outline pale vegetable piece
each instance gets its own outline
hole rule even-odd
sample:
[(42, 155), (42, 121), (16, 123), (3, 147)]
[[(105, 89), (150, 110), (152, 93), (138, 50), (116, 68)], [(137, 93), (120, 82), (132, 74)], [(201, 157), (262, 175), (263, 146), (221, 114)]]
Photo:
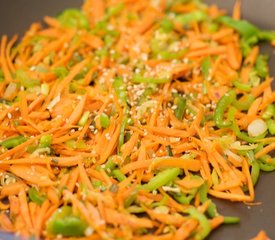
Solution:
[(267, 130), (267, 126), (265, 122), (261, 119), (257, 119), (255, 120), (249, 124), (248, 128), (248, 132), (249, 136), (254, 137), (256, 137), (266, 132)]
[(3, 97), (5, 100), (9, 100), (10, 101), (14, 99), (14, 98), (17, 94), (17, 84), (12, 82), (10, 82), (3, 95)]

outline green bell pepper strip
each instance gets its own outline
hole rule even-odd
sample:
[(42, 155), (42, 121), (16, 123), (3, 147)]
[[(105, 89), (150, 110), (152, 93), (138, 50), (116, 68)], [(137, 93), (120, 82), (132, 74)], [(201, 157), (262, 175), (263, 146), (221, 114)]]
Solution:
[(178, 120), (182, 120), (182, 118), (183, 118), (186, 107), (186, 99), (182, 97), (179, 94), (175, 99), (175, 104), (177, 107), (175, 110), (175, 115)]
[(170, 82), (172, 79), (171, 77), (163, 78), (144, 77), (138, 74), (134, 74), (132, 78), (132, 82), (135, 83), (147, 83), (162, 84)]
[(16, 78), (19, 80), (21, 85), (26, 88), (31, 88), (37, 86), (41, 85), (40, 84), (40, 81), (37, 79), (30, 79), (30, 78), (27, 73), (23, 70), (21, 69), (17, 69), (15, 75), (16, 73)]
[(258, 34), (259, 39), (265, 41), (274, 41), (275, 39), (275, 32), (273, 31), (260, 31)]
[(137, 190), (135, 189), (134, 191), (129, 194), (131, 195), (127, 197), (124, 202), (124, 207), (127, 208), (131, 206), (135, 201), (137, 197)]
[(88, 120), (90, 116), (90, 111), (85, 111), (81, 117), (78, 123), (78, 125), (84, 127)]
[(205, 20), (209, 17), (208, 16), (205, 12), (197, 10), (190, 13), (183, 14), (176, 16), (175, 21), (181, 23), (182, 25), (186, 25), (192, 22), (200, 22)]
[(103, 112), (100, 116), (100, 124), (102, 128), (108, 128), (110, 124), (110, 119), (108, 115), (104, 113)]
[(255, 67), (256, 70), (258, 74), (261, 78), (265, 78), (267, 77), (269, 72), (268, 67), (268, 56), (266, 55), (262, 55), (262, 54), (258, 56), (256, 60)]
[(27, 138), (23, 136), (16, 136), (18, 137), (13, 137), (5, 140), (0, 143), (0, 145), (6, 147), (4, 148), (10, 149), (15, 147), (23, 143), (27, 140)]
[(169, 183), (174, 181), (180, 173), (182, 171), (178, 168), (169, 168), (171, 169), (166, 169), (160, 172), (154, 177), (146, 184), (141, 186), (140, 189), (145, 190), (150, 192), (155, 190)]
[(98, 180), (94, 180), (93, 182), (92, 180), (92, 184), (94, 188), (100, 188), (102, 186), (102, 182)]
[(119, 169), (115, 169), (112, 171), (112, 175), (120, 182), (121, 182), (127, 178)]
[(104, 169), (108, 172), (109, 172), (113, 171), (116, 167), (116, 162), (115, 164), (112, 158), (113, 157), (110, 157), (106, 163)]
[(239, 217), (235, 217), (227, 216), (225, 217), (224, 218), (223, 223), (226, 224), (235, 224), (240, 222), (240, 218)]
[(231, 122), (232, 123), (230, 127), (231, 127), (232, 130), (238, 138), (247, 142), (252, 143), (257, 142), (257, 141), (265, 136), (265, 134), (259, 135), (261, 136), (253, 137), (249, 137), (246, 132), (241, 132), (237, 124), (236, 125), (235, 115), (237, 111), (238, 110), (234, 107), (230, 107), (228, 114), (229, 119)]
[(194, 194), (190, 194), (187, 196), (186, 194), (182, 193), (180, 194), (173, 194), (174, 199), (178, 202), (185, 205), (191, 204), (189, 203), (194, 199), (195, 195)]
[(77, 216), (72, 214), (72, 208), (68, 206), (63, 206), (63, 207), (56, 210), (47, 222), (46, 225), (46, 229), (48, 233), (52, 235), (56, 235), (60, 234), (64, 237), (79, 237), (84, 236), (85, 231), (88, 226), (86, 222), (81, 219)]
[(262, 118), (266, 120), (271, 119), (269, 118), (275, 117), (275, 105), (273, 104), (270, 105), (269, 104), (263, 113)]
[(234, 29), (238, 32), (240, 33), (240, 35), (247, 39), (254, 36), (258, 36), (259, 30), (257, 27), (250, 23), (245, 20), (236, 20), (228, 16), (221, 16), (216, 19), (217, 21), (218, 22), (230, 27)]
[(248, 110), (251, 105), (255, 100), (255, 97), (251, 94), (246, 94), (238, 100), (233, 101), (233, 106), (240, 110), (245, 111), (243, 110)]
[(214, 120), (217, 127), (221, 128), (230, 127), (232, 124), (232, 122), (227, 120), (227, 121), (223, 119), (224, 114), (227, 108), (234, 102), (236, 98), (236, 94), (234, 90), (231, 90), (222, 97), (219, 101), (215, 110), (214, 115)]
[(275, 170), (275, 158), (272, 158), (268, 155), (266, 155), (264, 156), (260, 158), (259, 157), (259, 162), (260, 168), (261, 170), (266, 172), (270, 172)]
[(122, 122), (120, 129), (118, 144), (118, 152), (120, 152), (120, 150), (123, 144), (124, 144), (125, 130), (125, 129), (128, 124), (128, 118), (125, 118)]
[(162, 28), (164, 32), (167, 33), (168, 33), (172, 31), (174, 27), (173, 24), (169, 19), (165, 18), (166, 19), (163, 19), (160, 23), (161, 30)]
[(48, 146), (48, 149), (51, 145), (52, 141), (52, 136), (50, 135), (45, 135), (43, 136), (42, 136), (40, 140), (39, 145), (38, 147), (41, 148), (47, 148)]
[(186, 53), (186, 49), (176, 52), (164, 51), (160, 51), (157, 56), (162, 59), (167, 60), (179, 59)]
[(260, 167), (259, 162), (255, 159), (255, 155), (253, 150), (247, 150), (249, 151), (244, 151), (244, 155), (248, 158), (248, 161), (251, 167), (251, 176), (253, 184), (253, 185), (257, 185), (256, 184), (259, 178), (260, 171)]
[(119, 77), (116, 77), (114, 80), (113, 84), (112, 85), (114, 89), (120, 103), (121, 104), (125, 106), (126, 104), (127, 106), (128, 95), (126, 87), (123, 81), (123, 78)]
[(201, 64), (201, 69), (202, 75), (204, 80), (208, 80), (210, 73), (210, 71), (212, 67), (211, 59), (210, 57), (206, 57), (206, 59), (205, 57)]
[(269, 119), (267, 122), (267, 124), (268, 130), (271, 135), (275, 135), (275, 121), (273, 119)]
[(2, 69), (0, 69), (0, 82), (3, 82), (4, 80), (4, 74)]
[(85, 149), (87, 146), (84, 140), (82, 140), (76, 141), (75, 139), (71, 139), (67, 141), (66, 140), (65, 145), (68, 147), (72, 149)]
[(121, 13), (121, 12), (124, 8), (125, 4), (124, 6), (124, 3), (121, 3), (117, 4), (114, 6), (107, 9), (107, 16), (106, 14), (107, 19), (108, 19), (113, 16), (115, 16)]
[(258, 43), (258, 38), (255, 34), (254, 36), (252, 36), (248, 38), (246, 38), (242, 37), (240, 41), (240, 46), (243, 56), (245, 57), (249, 54), (253, 47), (254, 46)]
[(63, 11), (60, 15), (58, 15), (57, 19), (61, 24), (63, 27), (70, 28), (83, 28), (88, 30), (89, 28), (89, 23), (86, 17), (83, 12), (82, 13), (79, 9), (75, 9), (71, 8), (72, 9), (67, 9)]
[(204, 214), (200, 213), (196, 208), (192, 207), (185, 211), (193, 218), (194, 218), (199, 221), (200, 225), (202, 229), (200, 232), (195, 233), (194, 237), (196, 240), (200, 240), (204, 239), (208, 236), (211, 231), (211, 225), (209, 221)]
[(257, 181), (258, 182), (260, 171), (260, 166), (258, 162), (257, 161), (253, 161), (251, 164), (251, 176), (253, 184), (254, 185), (256, 185)]
[(212, 201), (213, 200), (209, 200), (207, 196), (208, 188), (208, 187), (207, 183), (205, 183), (200, 187), (198, 192), (201, 203), (205, 203), (207, 201), (211, 201), (208, 207), (207, 212), (210, 217), (213, 218), (219, 215), (217, 211), (217, 207), (216, 206)]
[(207, 25), (208, 29), (210, 32), (210, 33), (214, 33), (218, 31), (219, 27), (217, 23), (213, 22), (209, 22)]
[(237, 111), (238, 110), (234, 107), (230, 107), (228, 115), (231, 122), (231, 126), (230, 126), (232, 130), (238, 138), (239, 138), (247, 142), (252, 143), (256, 142), (257, 139), (258, 141), (258, 137), (256, 138), (250, 137), (245, 133), (240, 131), (240, 130), (237, 124), (236, 125), (235, 115)]
[(238, 89), (242, 91), (249, 92), (250, 92), (252, 88), (250, 84), (246, 84), (241, 82), (237, 80), (235, 80), (234, 82), (233, 80), (233, 85)]
[(46, 199), (47, 198), (43, 196), (39, 194), (39, 193), (36, 189), (32, 187), (32, 189), (31, 187), (28, 191), (28, 195), (31, 201), (36, 203), (41, 206)]
[(154, 84), (150, 85), (152, 86), (147, 86), (143, 93), (140, 97), (138, 101), (138, 105), (140, 105), (138, 106), (143, 105), (141, 104), (148, 100), (148, 96), (152, 95), (157, 89), (156, 85)]
[(275, 165), (266, 164), (261, 162), (259, 163), (260, 167), (260, 171), (261, 170), (265, 172), (270, 172), (275, 170)]
[(271, 31), (262, 31), (254, 25), (244, 20), (235, 20), (232, 18), (228, 16), (221, 16), (216, 19), (218, 23), (221, 23), (230, 27), (231, 27), (241, 34), (240, 35), (245, 39), (243, 40), (249, 40), (249, 42), (247, 46), (250, 48), (252, 43), (252, 45), (255, 44), (260, 40), (265, 41), (271, 41), (275, 40), (275, 32)]
[(52, 71), (55, 76), (56, 74), (56, 77), (62, 79), (67, 76), (69, 72), (67, 68), (63, 66), (58, 67), (53, 68), (53, 69)]

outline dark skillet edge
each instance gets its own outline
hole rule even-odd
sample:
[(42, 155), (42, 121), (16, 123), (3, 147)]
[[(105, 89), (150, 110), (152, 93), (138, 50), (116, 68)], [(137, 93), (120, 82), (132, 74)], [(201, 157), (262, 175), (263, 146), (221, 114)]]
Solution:
[[(275, 206), (272, 201), (275, 196), (275, 173), (262, 173), (259, 181), (256, 187), (256, 198), (255, 202), (262, 202), (262, 205), (250, 207), (242, 203), (232, 203), (214, 199), (218, 206), (218, 210), (222, 214), (241, 217), (241, 224), (223, 226), (214, 231), (207, 239), (212, 240), (220, 239), (224, 240), (239, 239), (248, 239), (253, 237), (261, 230), (265, 230), (271, 239), (275, 239), (275, 230), (273, 224), (275, 213)], [(11, 36), (16, 33), (22, 34), (32, 22), (41, 21), (44, 15), (49, 15), (54, 16), (65, 8), (70, 7), (79, 7), (83, 0), (50, 0), (46, 1), (40, 0), (24, 0), (16, 1), (16, 7), (14, 7), (13, 2), (8, 0), (1, 0), (0, 3), (0, 35), (7, 34)], [(248, 20), (265, 29), (275, 29), (275, 25), (270, 16), (274, 16), (275, 8), (274, 0), (264, 0), (260, 3), (256, 0), (243, 1), (244, 5), (243, 10), (243, 18)], [(262, 48), (262, 53), (268, 53), (271, 57), (270, 63), (271, 69), (271, 76), (275, 77), (275, 49), (265, 44)], [(212, 4), (214, 3), (221, 7), (226, 9), (230, 12), (235, 0), (205, 0), (205, 2)], [(0, 232), (0, 240), (18, 240), (24, 238), (17, 237), (12, 234)], [(275, 89), (275, 82), (273, 82), (273, 89)], [(29, 9), (37, 9), (37, 11), (32, 11)], [(2, 22), (1, 19), (6, 19)]]
[[(274, 172), (268, 173), (261, 172), (260, 178), (255, 188), (255, 194), (256, 196), (255, 203), (261, 202), (262, 204), (255, 206), (251, 206), (240, 203), (231, 203), (231, 202), (214, 199), (217, 204), (217, 208), (221, 214), (233, 216), (239, 216), (241, 220), (240, 224), (222, 226), (211, 233), (207, 239), (212, 240), (221, 239), (225, 240), (238, 239), (250, 239), (256, 236), (260, 230), (264, 230), (271, 239), (275, 239), (275, 229), (273, 226), (275, 211), (275, 207), (272, 200), (275, 198), (275, 176)], [(256, 1), (243, 1), (243, 18), (255, 24), (259, 27), (264, 29), (275, 30), (275, 23), (271, 20), (270, 16), (273, 16), (275, 11), (275, 5), (273, 0), (264, 0), (261, 5)], [(275, 48), (266, 43), (261, 45), (261, 53), (268, 54), (270, 57), (269, 67), (270, 65), (270, 75), (275, 78)], [(212, 4), (214, 3), (223, 8), (227, 9), (230, 14), (235, 1), (213, 0), (205, 0), (205, 2)], [(272, 87), (275, 89), (275, 82), (273, 81)], [(264, 8), (263, 6), (268, 6), (268, 8)]]

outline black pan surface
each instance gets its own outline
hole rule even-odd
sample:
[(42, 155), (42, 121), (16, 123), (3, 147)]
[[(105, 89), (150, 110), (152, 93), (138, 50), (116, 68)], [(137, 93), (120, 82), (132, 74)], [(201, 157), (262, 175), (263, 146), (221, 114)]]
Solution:
[[(234, 239), (243, 240), (249, 239), (256, 235), (261, 230), (265, 230), (271, 239), (275, 239), (275, 172), (267, 174), (263, 173), (256, 187), (256, 198), (255, 202), (262, 202), (257, 206), (248, 206), (241, 203), (236, 203), (214, 200), (218, 205), (218, 208), (221, 213), (226, 215), (237, 216), (241, 217), (241, 223), (236, 225), (226, 226), (222, 226), (209, 236), (208, 239), (221, 240), (230, 240)], [(7, 34), (11, 36), (14, 34), (23, 34), (30, 24), (35, 21), (41, 21), (44, 15), (54, 16), (64, 9), (70, 7), (80, 7), (82, 0), (4, 0), (0, 0), (0, 35)], [(275, 0), (243, 0), (243, 17), (264, 29), (275, 29)], [(270, 64), (271, 74), (275, 78), (275, 49), (267, 46), (263, 46), (261, 50), (271, 56)], [(234, 0), (205, 0), (211, 4), (215, 4), (226, 9), (230, 12), (234, 4)], [(20, 239), (11, 235), (0, 232), (0, 240)]]

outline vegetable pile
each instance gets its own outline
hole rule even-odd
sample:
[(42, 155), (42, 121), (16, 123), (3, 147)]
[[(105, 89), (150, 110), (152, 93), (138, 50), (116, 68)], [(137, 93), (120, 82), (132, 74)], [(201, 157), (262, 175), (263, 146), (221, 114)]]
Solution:
[(208, 6), (197, 0), (138, 0), (86, 0), (81, 10), (67, 9), (55, 18), (45, 17), (46, 26), (39, 23), (33, 23), (22, 39), (2, 37), (0, 47), (0, 171), (1, 178), (0, 229), (26, 236), (41, 237), (51, 239), (58, 237), (88, 237), (92, 239), (204, 239), (216, 228), (224, 223), (238, 223), (240, 218), (220, 215), (212, 198), (249, 203), (254, 201), (254, 187), (257, 182), (261, 171), (275, 171), (275, 160), (272, 156), (275, 146), (275, 93), (272, 89), (272, 79), (269, 75), (268, 56), (260, 54), (258, 43), (265, 40), (275, 45), (275, 33), (261, 30), (248, 22), (240, 19), (240, 1), (236, 3), (232, 17), (226, 16), (224, 11), (214, 6)]

